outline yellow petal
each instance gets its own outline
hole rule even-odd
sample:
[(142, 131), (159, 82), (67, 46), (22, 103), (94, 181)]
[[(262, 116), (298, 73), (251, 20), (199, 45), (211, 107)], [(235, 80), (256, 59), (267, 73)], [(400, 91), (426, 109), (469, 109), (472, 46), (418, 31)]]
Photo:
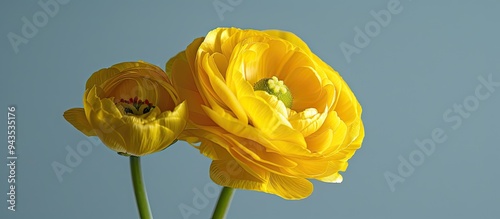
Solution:
[(166, 127), (154, 122), (153, 123), (143, 124), (136, 124), (134, 123), (125, 125), (117, 128), (116, 130), (124, 139), (126, 144), (124, 147), (126, 153), (137, 156), (141, 156), (153, 153), (160, 151), (164, 149), (172, 143), (177, 137), (174, 132)]
[(196, 73), (196, 57), (198, 53), (199, 49), (199, 48), (204, 41), (205, 37), (201, 37), (196, 39), (189, 45), (188, 46), (185, 51), (186, 58), (192, 71), (192, 73)]
[(180, 140), (184, 140), (196, 148), (200, 150), (200, 153), (204, 155), (213, 160), (225, 160), (232, 159), (232, 157), (222, 145), (228, 145), (229, 143), (221, 137), (221, 133), (223, 130), (214, 133), (206, 131), (202, 129), (186, 129), (179, 137)]
[(311, 53), (310, 49), (309, 48), (305, 42), (303, 40), (293, 33), (287, 31), (277, 30), (266, 30), (262, 31), (270, 35), (281, 38), (282, 39), (290, 42), (299, 47), (303, 50), (307, 52), (307, 53)]
[(263, 169), (273, 172), (279, 173), (282, 168), (293, 168), (297, 166), (297, 163), (287, 158), (282, 154), (266, 150), (266, 148), (253, 140), (229, 135), (223, 135), (233, 147), (229, 148), (233, 150), (237, 153), (244, 157), (246, 161), (253, 163)]
[(334, 142), (332, 141), (336, 140), (339, 142), (339, 146), (343, 141), (345, 136), (340, 136), (343, 138), (335, 139), (333, 138), (334, 134), (333, 135), (334, 131), (330, 129), (321, 133), (309, 136), (306, 139), (309, 151), (310, 149), (312, 153), (317, 153), (321, 154), (330, 147), (333, 147)]
[(173, 112), (164, 112), (155, 119), (153, 118), (138, 118), (134, 116), (124, 116), (124, 118), (131, 118), (127, 120), (125, 119), (126, 124), (116, 128), (116, 131), (124, 138), (126, 145), (123, 146), (127, 153), (137, 156), (141, 156), (157, 152), (162, 150), (169, 146), (178, 136), (183, 130), (187, 122), (187, 104), (184, 102), (177, 106)]
[(200, 47), (200, 49), (209, 53), (222, 53), (226, 55), (231, 54), (233, 49), (238, 43), (247, 38), (257, 35), (261, 35), (257, 31), (251, 30), (243, 30), (236, 28), (216, 28), (208, 33), (203, 43)]
[[(240, 74), (243, 74), (245, 78), (250, 84), (254, 84), (261, 79), (265, 78), (269, 78), (277, 72), (269, 66), (267, 62), (272, 60), (266, 60), (267, 57), (271, 57), (276, 58), (281, 57), (277, 54), (269, 55), (269, 45), (262, 43), (254, 43), (252, 44), (242, 44), (242, 46), (236, 47), (232, 54), (231, 59), (235, 65), (229, 71), (235, 71)], [(276, 66), (275, 64), (270, 66)]]
[[(165, 71), (169, 77), (172, 77), (172, 72), (174, 68), (174, 63), (180, 58), (178, 57), (184, 56), (184, 58), (185, 60), (185, 55), (184, 55), (185, 51), (180, 51), (182, 52), (177, 53), (174, 57), (170, 58), (165, 65)], [(189, 71), (185, 73), (189, 73)]]
[(187, 105), (186, 101), (184, 101), (175, 108), (173, 112), (169, 112), (169, 111), (163, 113), (157, 117), (157, 119), (160, 125), (165, 127), (172, 131), (175, 135), (176, 138), (184, 129), (187, 123), (188, 119), (188, 112)]
[(116, 69), (112, 68), (104, 68), (92, 74), (90, 78), (87, 80), (86, 85), (86, 89), (89, 89), (93, 87), (94, 86), (100, 86), (106, 81), (111, 78), (116, 76), (120, 72)]
[(171, 72), (172, 76), (173, 84), (179, 95), (181, 100), (186, 100), (188, 105), (189, 112), (189, 116), (190, 120), (197, 124), (202, 125), (212, 125), (214, 124), (205, 114), (201, 108), (201, 105), (204, 105), (204, 99), (201, 95), (194, 77), (194, 73), (191, 66), (190, 62), (194, 62), (188, 60), (188, 56), (194, 56), (195, 52), (202, 40), (203, 39), (198, 39), (193, 42), (188, 48), (185, 52), (181, 52), (171, 59), (167, 64), (167, 72)]
[(355, 131), (351, 131), (347, 134), (343, 144), (343, 148), (341, 148), (341, 150), (334, 153), (331, 153), (331, 155), (326, 155), (328, 156), (332, 159), (346, 162), (350, 159), (361, 146), (364, 136), (364, 130), (363, 123), (358, 123), (358, 125), (359, 129), (355, 129), (351, 128)]
[(142, 69), (148, 68), (157, 71), (162, 71), (160, 68), (154, 65), (147, 62), (141, 61), (136, 61), (132, 62), (124, 62), (116, 64), (110, 67), (111, 68), (117, 69), (120, 73), (121, 72), (127, 69), (140, 67)]
[(223, 106), (224, 104), (223, 100), (220, 98), (214, 90), (210, 82), (210, 78), (212, 77), (216, 77), (221, 80), (223, 80), (222, 76), (221, 76), (219, 71), (216, 69), (212, 69), (209, 67), (209, 63), (210, 55), (208, 54), (204, 54), (206, 55), (201, 55), (197, 57), (197, 58), (201, 60), (199, 64), (201, 65), (198, 69), (198, 74), (194, 77), (198, 79), (199, 86), (198, 87), (202, 94), (208, 101), (212, 101), (213, 103), (218, 105)]
[(267, 169), (265, 169), (253, 162), (252, 162), (251, 158), (249, 158), (247, 154), (241, 153), (241, 150), (239, 150), (235, 148), (229, 147), (228, 152), (230, 153), (234, 160), (236, 160), (243, 169), (254, 177), (262, 181), (266, 180), (269, 176), (270, 171)]
[(92, 126), (96, 129), (96, 125), (92, 123), (90, 113), (97, 118), (94, 119), (101, 120), (111, 120), (113, 119), (120, 120), (122, 116), (121, 112), (118, 109), (115, 104), (111, 99), (105, 98), (101, 99), (102, 97), (102, 89), (95, 86), (85, 92), (84, 97), (84, 107), (87, 118)]
[(289, 113), (287, 108), (283, 102), (279, 100), (276, 96), (268, 94), (267, 92), (263, 91), (255, 91), (255, 95), (261, 98), (265, 101), (266, 101), (268, 105), (276, 111), (283, 121), (284, 120), (289, 120), (291, 125), (296, 129), (299, 130), (301, 129), (296, 128), (292, 122), (289, 118)]
[(146, 62), (140, 61), (136, 62), (127, 62), (119, 63), (114, 65), (109, 68), (105, 68), (98, 71), (91, 75), (91, 76), (87, 81), (86, 85), (86, 89), (90, 89), (93, 86), (99, 86), (103, 85), (106, 81), (114, 77), (127, 69), (135, 68), (140, 67), (140, 69), (149, 69), (152, 71), (161, 71), (162, 73), (162, 70), (156, 66)]
[(343, 180), (342, 174), (341, 176), (338, 172), (335, 173), (329, 176), (317, 179), (323, 182), (332, 183), (341, 183)]
[(294, 128), (302, 133), (304, 137), (306, 137), (315, 132), (322, 126), (328, 114), (327, 112), (319, 113), (317, 109), (313, 108), (308, 108), (301, 112), (290, 115), (289, 120), (291, 124)]
[(292, 127), (288, 120), (282, 117), (273, 109), (267, 103), (267, 102), (260, 98), (247, 96), (245, 97), (240, 97), (239, 99), (240, 103), (243, 107), (251, 121), (254, 127), (258, 128), (260, 130), (265, 133), (272, 133), (276, 132), (277, 128), (280, 126), (286, 126), (292, 129)]
[(275, 174), (271, 174), (268, 184), (264, 188), (267, 193), (275, 194), (285, 199), (292, 200), (298, 200), (303, 199), (307, 197), (312, 193), (313, 189), (313, 184), (306, 179), (300, 178), (295, 178), (282, 176)]
[(124, 137), (116, 130), (126, 124), (121, 118), (122, 118), (121, 112), (117, 109), (114, 103), (109, 99), (103, 99), (101, 100), (99, 95), (103, 92), (99, 88), (94, 86), (94, 87), (86, 91), (84, 96), (85, 100), (84, 103), (84, 107), (87, 119), (97, 135), (101, 140), (107, 146), (111, 149), (118, 152), (126, 152), (125, 148), (126, 144)]
[(246, 114), (236, 97), (227, 86), (224, 81), (221, 74), (217, 69), (213, 57), (206, 56), (204, 62), (206, 73), (212, 89), (213, 89), (214, 94), (224, 105), (230, 109), (232, 113), (234, 113), (237, 117), (239, 119), (244, 123), (248, 123), (248, 119)]
[(339, 117), (348, 125), (354, 122), (355, 120), (360, 119), (361, 113), (361, 107), (358, 101), (349, 87), (345, 81), (339, 76), (337, 76), (338, 78), (331, 80), (335, 85), (336, 90), (337, 94), (333, 108), (337, 112)]
[(289, 89), (292, 94), (293, 98), (293, 102), (292, 109), (298, 111), (302, 111), (308, 108), (315, 108), (319, 110), (324, 110), (326, 106), (326, 100), (325, 96), (327, 93), (323, 91), (322, 83), (321, 79), (314, 69), (310, 67), (298, 67), (286, 71), (289, 73), (284, 77), (284, 82)]
[(229, 59), (231, 60), (228, 66), (226, 73), (226, 81), (227, 85), (236, 96), (238, 98), (245, 96), (252, 96), (254, 91), (253, 86), (251, 83), (255, 83), (258, 79), (252, 79), (256, 81), (250, 81), (247, 74), (246, 76), (244, 70), (245, 67), (243, 59), (244, 59), (244, 56), (240, 56), (234, 55), (242, 48), (239, 44), (235, 49), (235, 54)]
[(292, 200), (299, 200), (307, 197), (313, 192), (313, 184), (306, 179), (286, 177), (271, 173), (265, 179), (261, 180), (257, 179), (247, 172), (234, 160), (228, 160), (226, 161), (213, 161), (210, 168), (210, 177), (216, 184), (233, 188), (258, 191), (277, 195), (285, 199)]
[(114, 77), (109, 79), (103, 84), (101, 86), (104, 92), (102, 96), (108, 98), (113, 97), (118, 100), (123, 99), (128, 100), (126, 99), (137, 97), (143, 100), (147, 99), (154, 105), (163, 111), (172, 110), (178, 102), (178, 96), (166, 75), (161, 69), (151, 66), (152, 67), (131, 68), (124, 70)]
[(233, 188), (241, 189), (256, 190), (260, 191), (265, 181), (270, 177), (268, 176), (263, 180), (257, 178), (250, 174), (235, 161), (236, 160), (216, 160), (212, 161), (210, 168), (210, 177), (216, 184)]
[[(215, 123), (228, 132), (237, 136), (250, 138), (269, 149), (281, 153), (293, 155), (306, 155), (310, 154), (310, 151), (306, 149), (306, 144), (302, 134), (284, 126), (280, 126), (275, 133), (269, 134), (270, 133), (265, 133), (234, 118), (223, 111), (215, 111), (207, 107), (202, 106), (206, 113)], [(209, 128), (205, 127), (205, 129), (210, 130)]]
[[(201, 38), (197, 38), (190, 43), (187, 47), (185, 51), (183, 51), (179, 52), (176, 56), (172, 57), (166, 64), (166, 69), (165, 70), (167, 74), (171, 77), (175, 75), (181, 76), (188, 75), (192, 75), (194, 72), (194, 65), (196, 54), (200, 45), (203, 41), (205, 37), (199, 37)], [(177, 69), (173, 64), (178, 61), (186, 62), (189, 66), (185, 69)]]
[(64, 112), (64, 118), (76, 128), (84, 134), (88, 136), (95, 136), (96, 134), (94, 130), (88, 121), (83, 108), (74, 108), (68, 110)]
[(328, 115), (321, 128), (313, 134), (306, 138), (307, 143), (310, 150), (327, 156), (341, 150), (346, 138), (347, 131), (348, 131), (347, 127), (344, 122), (340, 120), (335, 111), (329, 111)]
[(360, 122), (360, 126), (359, 133), (355, 140), (349, 145), (349, 149), (358, 149), (360, 148), (365, 136), (364, 126), (363, 122)]
[(357, 108), (354, 97), (353, 95), (347, 95), (349, 94), (342, 95), (342, 93), (337, 101), (337, 104), (335, 110), (339, 116), (346, 124), (350, 124), (359, 117), (359, 113), (358, 113), (356, 108)]
[(283, 169), (283, 172), (285, 172), (288, 174), (281, 174), (286, 175), (297, 177), (306, 178), (314, 178), (325, 175), (329, 169), (328, 161), (321, 157), (290, 157), (291, 160), (298, 164), (295, 168)]

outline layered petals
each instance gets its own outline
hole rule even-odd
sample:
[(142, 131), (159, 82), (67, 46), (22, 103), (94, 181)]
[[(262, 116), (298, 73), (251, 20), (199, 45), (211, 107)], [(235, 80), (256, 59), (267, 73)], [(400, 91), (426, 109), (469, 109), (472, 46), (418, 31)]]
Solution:
[(141, 156), (157, 152), (163, 150), (176, 140), (178, 136), (184, 129), (188, 121), (188, 111), (186, 102), (180, 102), (177, 93), (174, 89), (169, 77), (160, 68), (146, 62), (128, 62), (115, 65), (109, 68), (99, 70), (91, 76), (87, 82), (83, 100), (84, 108), (76, 108), (68, 110), (64, 114), (65, 119), (83, 133), (89, 136), (98, 136), (106, 146), (117, 152), (130, 155)]
[[(361, 117), (361, 107), (355, 96), (341, 76), (312, 52), (305, 42), (293, 33), (276, 30), (261, 31), (232, 28), (218, 28), (211, 31), (203, 38), (198, 38), (183, 51), (168, 61), (166, 66), (167, 74), (171, 75), (174, 88), (180, 92), (180, 99), (188, 102), (190, 119), (188, 127), (179, 137), (199, 149), (201, 153), (213, 160), (210, 170), (210, 175), (213, 181), (222, 186), (266, 192), (291, 200), (302, 199), (312, 194), (313, 186), (309, 179), (316, 179), (324, 182), (339, 183), (343, 180), (339, 172), (347, 170), (348, 161), (361, 146), (364, 136), (364, 129)], [(282, 98), (291, 96), (291, 104), (285, 104)]]

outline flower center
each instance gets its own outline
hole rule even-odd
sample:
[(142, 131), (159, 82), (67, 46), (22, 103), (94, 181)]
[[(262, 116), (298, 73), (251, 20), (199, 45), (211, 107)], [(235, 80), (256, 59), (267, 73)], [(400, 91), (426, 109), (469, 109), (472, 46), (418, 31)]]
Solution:
[(292, 94), (291, 93), (287, 86), (286, 86), (282, 80), (280, 80), (275, 76), (271, 77), (273, 78), (265, 78), (260, 80), (254, 84), (254, 90), (259, 90), (266, 91), (268, 94), (276, 96), (278, 99), (284, 103), (286, 107), (291, 108), (293, 100)]
[(121, 110), (123, 114), (128, 115), (142, 115), (150, 112), (155, 106), (147, 100), (147, 99), (143, 101), (137, 97), (133, 98), (128, 99), (130, 100), (120, 99), (119, 103), (116, 103), (117, 107)]

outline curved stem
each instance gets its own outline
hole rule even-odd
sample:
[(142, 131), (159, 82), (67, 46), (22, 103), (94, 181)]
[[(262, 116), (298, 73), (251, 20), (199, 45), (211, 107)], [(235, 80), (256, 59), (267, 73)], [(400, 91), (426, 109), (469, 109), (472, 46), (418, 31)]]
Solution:
[(220, 194), (218, 201), (213, 214), (212, 219), (225, 219), (225, 216), (229, 208), (234, 192), (235, 189), (228, 187), (223, 187)]
[(141, 167), (140, 161), (140, 157), (132, 156), (130, 156), (130, 163), (131, 173), (134, 191), (136, 199), (138, 209), (139, 213), (141, 219), (151, 219), (153, 218), (151, 212), (144, 183), (143, 183)]

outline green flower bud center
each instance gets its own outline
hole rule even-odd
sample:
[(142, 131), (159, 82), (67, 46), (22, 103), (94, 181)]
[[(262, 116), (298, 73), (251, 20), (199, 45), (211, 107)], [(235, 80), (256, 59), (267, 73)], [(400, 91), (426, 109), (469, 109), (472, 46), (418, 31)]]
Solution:
[(291, 108), (293, 100), (292, 94), (291, 93), (287, 86), (286, 86), (282, 80), (280, 80), (275, 76), (271, 77), (273, 78), (265, 78), (260, 80), (254, 84), (254, 90), (261, 90), (266, 92), (271, 95), (276, 96), (279, 100), (283, 102), (286, 107)]

